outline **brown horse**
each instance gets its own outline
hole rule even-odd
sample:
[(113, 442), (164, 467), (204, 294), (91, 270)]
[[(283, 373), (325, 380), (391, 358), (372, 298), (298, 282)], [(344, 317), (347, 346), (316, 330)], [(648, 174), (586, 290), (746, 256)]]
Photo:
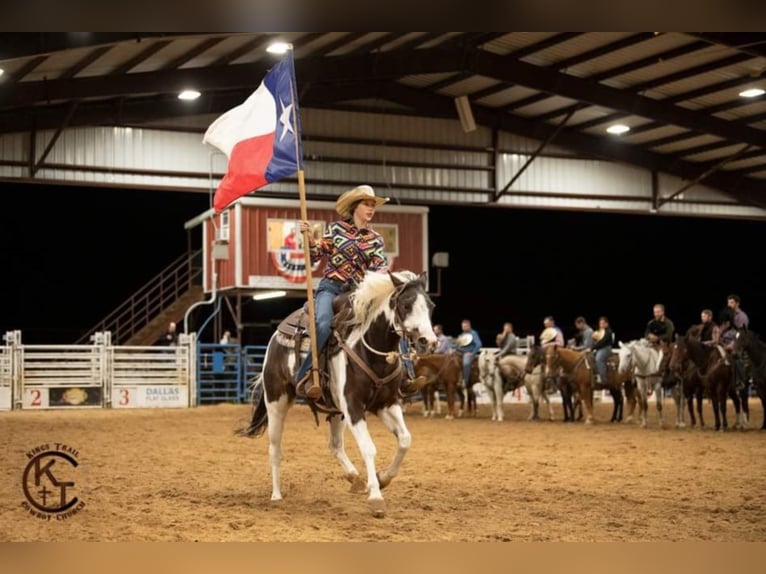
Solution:
[[(433, 413), (433, 398), (442, 385), (445, 389), (448, 406), (447, 420), (457, 416), (461, 416), (465, 405), (465, 397), (462, 386), (462, 366), (459, 354), (454, 353), (446, 354), (428, 354), (418, 356), (415, 361), (415, 370), (416, 376), (426, 376), (426, 385), (422, 390), (425, 417)], [(456, 393), (460, 398), (460, 408), (456, 416), (455, 409), (455, 397)]]
[(676, 340), (671, 348), (671, 354), (669, 362), (669, 369), (671, 374), (676, 380), (680, 381), (683, 394), (686, 398), (689, 415), (692, 428), (696, 427), (696, 422), (694, 407), (694, 403), (695, 397), (697, 402), (697, 411), (700, 423), (700, 428), (704, 428), (703, 407), (703, 398), (704, 388), (701, 376), (696, 366), (690, 360), (687, 353), (683, 353), (680, 351)]
[[(411, 443), (411, 435), (405, 423), (400, 401), (399, 386), (403, 371), (400, 342), (403, 336), (424, 345), (435, 345), (437, 341), (430, 319), (433, 306), (427, 294), (427, 283), (424, 276), (404, 271), (391, 274), (369, 273), (350, 297), (352, 310), (348, 337), (337, 335), (339, 348), (329, 361), (329, 387), (324, 389), (324, 402), (330, 425), (330, 449), (340, 463), (355, 492), (366, 492), (373, 515), (384, 516), (384, 502), (381, 491), (397, 474)], [(280, 476), (281, 446), (285, 419), (295, 397), (295, 372), (300, 360), (292, 347), (280, 340), (278, 331), (272, 337), (267, 348), (262, 371), (254, 386), (252, 418), (249, 426), (240, 432), (245, 436), (259, 435), (268, 427), (269, 450), (272, 478), (272, 500), (281, 500)], [(385, 426), (396, 437), (397, 449), (388, 469), (378, 474), (375, 463), (376, 449), (369, 432), (366, 417), (367, 412), (377, 414)], [(345, 451), (343, 432), (344, 426), (349, 428), (357, 443), (367, 471), (366, 485)], [(310, 403), (315, 412), (319, 405)]]
[(558, 379), (558, 385), (562, 395), (562, 402), (564, 410), (564, 422), (571, 422), (575, 420), (572, 398), (573, 393), (577, 392), (584, 406), (585, 424), (593, 424), (593, 370), (588, 361), (588, 351), (579, 352), (564, 348), (559, 348), (553, 345), (543, 348), (535, 344), (529, 351), (526, 372), (531, 373), (536, 365), (543, 364), (546, 380)]
[(694, 366), (699, 374), (705, 394), (712, 400), (715, 422), (715, 430), (720, 431), (728, 430), (728, 425), (726, 409), (727, 395), (732, 398), (736, 413), (736, 423), (735, 428), (740, 428), (745, 425), (741, 419), (741, 402), (734, 386), (735, 379), (732, 364), (719, 352), (718, 348), (706, 346), (696, 339), (680, 336), (675, 341), (675, 347), (670, 359), (677, 361), (670, 367), (678, 370), (678, 363), (682, 364), (688, 359)]

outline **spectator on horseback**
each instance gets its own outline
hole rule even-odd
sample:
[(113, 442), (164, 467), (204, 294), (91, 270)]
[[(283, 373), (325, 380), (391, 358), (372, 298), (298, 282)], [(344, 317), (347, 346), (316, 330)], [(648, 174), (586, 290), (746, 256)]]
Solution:
[(727, 307), (722, 314), (721, 326), (722, 330), (721, 343), (726, 350), (729, 351), (734, 361), (737, 383), (737, 388), (742, 388), (745, 384), (747, 377), (744, 361), (741, 355), (734, 352), (734, 343), (739, 332), (748, 330), (749, 326), (749, 319), (747, 315), (740, 307), (740, 297), (734, 293), (727, 296)]
[(560, 328), (556, 326), (553, 316), (547, 316), (544, 320), (544, 326), (545, 328), (540, 337), (540, 343), (543, 348), (553, 345), (560, 347), (564, 347), (565, 345), (563, 333)]
[[(336, 201), (336, 210), (342, 219), (330, 223), (324, 236), (318, 241), (311, 237), (311, 227), (308, 221), (300, 221), (300, 233), (308, 233), (312, 264), (327, 258), (323, 275), (315, 294), (316, 345), (318, 353), (322, 352), (332, 332), (333, 302), (335, 297), (361, 283), (367, 272), (388, 272), (388, 262), (384, 252), (384, 238), (369, 226), (377, 208), (390, 199), (376, 196), (373, 188), (367, 185), (361, 185), (342, 194)], [(312, 356), (310, 350), (296, 375), (296, 391), (311, 399), (318, 399), (322, 394), (321, 386), (315, 383), (311, 372)], [(413, 379), (404, 390), (409, 393), (419, 389)], [(407, 369), (414, 380), (413, 367), (410, 362)]]
[(691, 328), (686, 334), (693, 338), (697, 338), (704, 346), (714, 347), (719, 345), (721, 331), (719, 327), (713, 320), (713, 312), (709, 309), (704, 309), (701, 313), (701, 323)]
[(470, 320), (464, 319), (461, 324), (462, 332), (457, 338), (457, 351), (462, 354), (464, 384), (466, 388), (470, 388), (471, 370), (472, 363), (478, 352), (482, 348), (482, 343), (478, 334), (471, 326)]
[(594, 331), (587, 323), (584, 317), (580, 316), (575, 319), (575, 326), (578, 332), (575, 336), (574, 344), (571, 348), (576, 351), (592, 350), (594, 343), (594, 338), (593, 340)]
[(614, 340), (614, 336), (607, 317), (602, 315), (599, 319), (599, 330), (592, 334), (594, 343), (592, 349), (595, 353), (595, 357), (596, 367), (602, 384), (607, 384), (607, 359), (612, 353), (612, 347)]
[(662, 350), (663, 356), (659, 368), (659, 372), (664, 374), (669, 364), (671, 345), (675, 331), (675, 327), (673, 323), (665, 314), (665, 305), (656, 303), (653, 307), (653, 318), (648, 322), (645, 333), (645, 338), (651, 343), (658, 347)]
[(437, 337), (438, 342), (437, 347), (434, 353), (441, 354), (448, 354), (452, 352), (452, 350), (449, 338), (443, 333), (443, 328), (441, 324), (434, 324), (433, 327), (434, 332)]
[(499, 359), (507, 355), (515, 355), (517, 350), (518, 340), (517, 336), (513, 333), (513, 325), (509, 322), (504, 323), (502, 332), (496, 336), (496, 342), (499, 349), (495, 359)]
[(749, 320), (748, 316), (740, 307), (740, 298), (737, 294), (732, 294), (727, 296), (727, 305), (733, 312), (733, 326), (739, 331), (744, 330), (748, 330), (749, 326)]

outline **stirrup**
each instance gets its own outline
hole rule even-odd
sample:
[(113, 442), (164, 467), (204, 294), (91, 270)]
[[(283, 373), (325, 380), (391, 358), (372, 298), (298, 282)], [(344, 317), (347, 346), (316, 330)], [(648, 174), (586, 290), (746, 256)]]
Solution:
[(310, 369), (296, 385), (296, 395), (312, 400), (319, 399), (322, 395), (322, 391), (321, 384), (313, 385), (313, 374), (314, 370)]

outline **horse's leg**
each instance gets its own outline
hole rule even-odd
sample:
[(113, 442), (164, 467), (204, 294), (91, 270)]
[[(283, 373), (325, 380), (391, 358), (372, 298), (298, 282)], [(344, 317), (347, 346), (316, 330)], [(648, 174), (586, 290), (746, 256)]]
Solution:
[(397, 439), (397, 449), (392, 461), (387, 470), (377, 476), (381, 488), (385, 488), (398, 473), (399, 469), (404, 458), (411, 445), (411, 435), (405, 423), (400, 405), (395, 404), (378, 412), (383, 423), (392, 433)]
[(637, 387), (636, 392), (639, 405), (641, 421), (641, 427), (646, 429), (647, 425), (648, 410), (647, 387), (647, 379), (642, 377), (642, 378), (637, 379)]
[(445, 419), (450, 420), (454, 419), (455, 413), (455, 399), (456, 387), (454, 383), (448, 380), (445, 385), (448, 409), (447, 407), (447, 414)]
[(721, 423), (719, 407), (719, 394), (717, 386), (715, 383), (711, 383), (711, 388), (710, 397), (712, 402), (715, 422), (715, 430), (720, 432), (721, 428)]
[(358, 471), (346, 454), (344, 446), (344, 438), (343, 434), (344, 426), (343, 422), (340, 416), (332, 416), (330, 419), (330, 426), (329, 447), (331, 452), (339, 461), (345, 473), (345, 477), (351, 484), (351, 492), (361, 493), (366, 492), (366, 486)]
[(628, 381), (627, 380), (625, 386), (626, 398), (628, 405), (628, 415), (625, 419), (625, 423), (632, 423), (637, 404), (637, 384), (635, 380), (636, 379), (632, 379)]
[(766, 430), (766, 389), (759, 389), (759, 397), (761, 401), (762, 407), (762, 413), (763, 419), (762, 423), (761, 430)]
[(376, 517), (382, 517), (385, 513), (385, 508), (380, 486), (376, 472), (375, 463), (375, 459), (377, 451), (368, 429), (367, 421), (363, 418), (352, 423), (346, 412), (344, 415), (348, 425), (357, 443), (361, 455), (364, 461), (367, 474), (367, 490), (369, 494), (368, 499), (372, 513)]
[(662, 429), (663, 427), (663, 412), (664, 390), (662, 384), (662, 379), (659, 379), (654, 386), (654, 390), (656, 397), (656, 405), (658, 416), (658, 420), (659, 428)]
[(504, 421), (503, 398), (503, 383), (500, 376), (496, 375), (494, 382), (494, 409), (493, 420), (500, 422)]
[(550, 398), (545, 391), (543, 387), (542, 379), (540, 379), (537, 385), (537, 395), (543, 399), (547, 405), (549, 417), (549, 421), (554, 421), (555, 416), (553, 406), (550, 400)]
[(734, 429), (744, 429), (744, 423), (741, 422), (742, 414), (742, 410), (739, 395), (735, 389), (730, 388), (727, 392), (728, 396), (731, 397), (734, 406), (735, 412), (735, 422)]
[(458, 386), (455, 390), (460, 400), (460, 406), (458, 410), (457, 417), (461, 418), (465, 410), (465, 404), (466, 400), (465, 393), (463, 387)]
[(593, 416), (594, 409), (593, 404), (593, 389), (589, 382), (587, 382), (580, 386), (580, 397), (581, 409), (584, 410), (585, 418), (584, 424), (593, 424)]
[(564, 422), (574, 422), (574, 416), (572, 400), (572, 393), (570, 388), (567, 384), (560, 386), (562, 397), (562, 405), (564, 412)]
[(431, 397), (430, 398), (431, 390), (431, 385), (427, 385), (421, 390), (422, 404), (422, 413), (424, 417), (428, 417), (430, 413), (430, 405), (429, 405)]
[(696, 390), (697, 410), (699, 418), (700, 424), (700, 428), (704, 429), (705, 425), (703, 416), (704, 398), (704, 390), (700, 385)]
[(540, 398), (535, 393), (534, 386), (533, 384), (529, 384), (525, 382), (524, 387), (525, 387), (530, 400), (531, 408), (530, 415), (527, 420), (539, 420), (539, 414)]
[(692, 389), (687, 388), (685, 393), (686, 395), (686, 402), (690, 420), (690, 424), (693, 429), (696, 425), (696, 418), (694, 412), (694, 402), (695, 394)]
[(432, 415), (434, 412), (436, 416), (441, 416), (442, 411), (441, 408), (441, 401), (439, 391), (439, 384), (438, 382), (433, 386), (432, 397)]
[(750, 416), (749, 403), (750, 385), (747, 381), (744, 386), (740, 391), (739, 395), (742, 411), (742, 428), (746, 428), (749, 422)]
[(285, 418), (290, 406), (286, 392), (276, 401), (266, 403), (268, 418), (269, 458), (271, 467), (272, 481), (272, 493), (271, 500), (274, 501), (282, 500), (281, 487), (281, 471), (280, 467), (281, 461), (281, 444)]

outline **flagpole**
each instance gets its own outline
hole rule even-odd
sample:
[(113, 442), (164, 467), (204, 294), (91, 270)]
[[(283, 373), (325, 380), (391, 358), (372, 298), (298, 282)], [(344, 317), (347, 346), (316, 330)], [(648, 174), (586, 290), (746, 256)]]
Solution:
[[(315, 305), (314, 301), (311, 252), (310, 244), (311, 238), (311, 229), (303, 231), (303, 245), (306, 269), (306, 284), (309, 320), (309, 327), (312, 361), (311, 369), (312, 381), (312, 387), (320, 388), (319, 373), (319, 364), (315, 316)], [(296, 163), (299, 167), (298, 172), (298, 179), (301, 221), (308, 221), (304, 172), (302, 162), (302, 155), (299, 144), (301, 130), (298, 123), (296, 99), (295, 94), (296, 88), (295, 84), (296, 80), (293, 55), (293, 46), (289, 45), (289, 51), (290, 65), (292, 69), (290, 87), (291, 99), (293, 114), (293, 123), (296, 132), (295, 143), (295, 151)]]

